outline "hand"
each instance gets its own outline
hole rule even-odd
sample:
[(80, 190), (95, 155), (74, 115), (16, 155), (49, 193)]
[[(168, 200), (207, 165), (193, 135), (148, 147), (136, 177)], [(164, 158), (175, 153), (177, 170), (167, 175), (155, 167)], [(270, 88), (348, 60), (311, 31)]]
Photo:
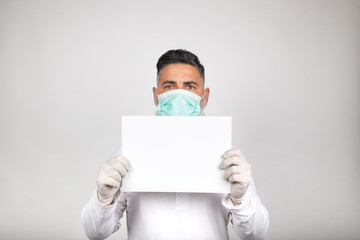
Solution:
[(220, 166), (220, 170), (221, 169), (225, 170), (225, 179), (231, 183), (231, 189), (230, 196), (233, 201), (237, 203), (236, 205), (241, 203), (250, 184), (251, 180), (251, 165), (247, 161), (239, 149), (235, 148), (226, 151), (223, 156), (225, 158)]
[(112, 204), (114, 200), (118, 197), (120, 193), (120, 189), (122, 185), (122, 180), (130, 169), (130, 165), (127, 159), (123, 155), (119, 155), (102, 164), (100, 168), (99, 173), (97, 180), (97, 195), (99, 202), (106, 206)]

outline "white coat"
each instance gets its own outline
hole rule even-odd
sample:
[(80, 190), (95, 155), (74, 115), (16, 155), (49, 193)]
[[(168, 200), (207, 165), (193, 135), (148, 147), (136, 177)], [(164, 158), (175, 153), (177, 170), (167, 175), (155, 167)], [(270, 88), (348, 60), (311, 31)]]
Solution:
[(234, 206), (227, 194), (195, 193), (130, 193), (122, 192), (116, 202), (109, 206), (104, 206), (99, 202), (95, 193), (82, 211), (82, 220), (84, 229), (86, 234), (89, 239), (105, 239), (120, 228), (120, 221), (126, 209), (127, 219), (128, 239), (133, 240), (142, 240), (153, 239), (159, 240), (172, 239), (187, 240), (194, 239), (198, 240), (207, 239), (229, 239), (227, 228), (229, 221), (231, 221), (235, 231), (242, 240), (247, 240), (264, 239), (269, 225), (268, 212), (266, 208), (262, 205), (261, 201), (256, 192), (255, 186), (252, 180), (249, 187), (245, 201), (239, 206)]

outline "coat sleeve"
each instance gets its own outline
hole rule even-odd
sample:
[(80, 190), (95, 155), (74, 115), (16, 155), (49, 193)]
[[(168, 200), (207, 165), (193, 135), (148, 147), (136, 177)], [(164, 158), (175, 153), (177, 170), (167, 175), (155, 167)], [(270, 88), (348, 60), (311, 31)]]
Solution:
[(85, 233), (88, 238), (96, 240), (100, 239), (104, 239), (108, 237), (113, 233), (117, 231), (120, 227), (120, 221), (126, 208), (126, 201), (125, 196), (122, 192), (118, 199), (114, 204), (107, 206), (102, 205), (98, 200), (95, 192), (86, 206), (82, 209), (82, 222)]
[(269, 217), (267, 209), (265, 208), (256, 192), (256, 189), (253, 180), (252, 180), (248, 190), (247, 195), (244, 202), (240, 205), (234, 206), (228, 194), (222, 201), (223, 206), (230, 212), (232, 218), (231, 221), (233, 225), (234, 230), (239, 237), (243, 240), (258, 240), (265, 239), (269, 224)]

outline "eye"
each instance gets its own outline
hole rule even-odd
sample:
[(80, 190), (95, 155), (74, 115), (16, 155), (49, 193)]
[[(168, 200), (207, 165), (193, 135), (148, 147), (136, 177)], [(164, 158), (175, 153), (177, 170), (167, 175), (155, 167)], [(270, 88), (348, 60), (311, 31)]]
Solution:
[(166, 89), (171, 89), (172, 87), (172, 85), (167, 85), (163, 87)]
[(194, 87), (196, 86), (191, 85), (187, 85), (187, 89), (191, 90), (196, 88)]

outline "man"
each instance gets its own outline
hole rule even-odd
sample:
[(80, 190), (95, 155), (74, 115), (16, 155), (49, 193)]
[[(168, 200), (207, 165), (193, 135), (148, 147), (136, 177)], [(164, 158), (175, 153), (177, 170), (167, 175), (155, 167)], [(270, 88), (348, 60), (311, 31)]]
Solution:
[[(97, 190), (83, 210), (82, 219), (85, 232), (89, 239), (105, 239), (120, 228), (120, 220), (125, 210), (127, 211), (128, 239), (229, 239), (227, 229), (230, 218), (236, 233), (242, 239), (264, 239), (268, 228), (268, 213), (257, 194), (252, 178), (251, 167), (239, 149), (234, 148), (225, 152), (220, 168), (224, 170), (224, 176), (231, 184), (230, 194), (182, 193), (126, 193), (121, 191), (122, 180), (131, 167), (128, 160), (120, 154), (104, 163), (100, 168), (97, 183)], [(161, 56), (157, 64), (157, 88), (153, 88), (154, 101), (157, 106), (157, 114), (163, 116), (200, 116), (209, 98), (209, 89), (204, 87), (204, 68), (195, 55), (185, 50), (170, 50)]]

